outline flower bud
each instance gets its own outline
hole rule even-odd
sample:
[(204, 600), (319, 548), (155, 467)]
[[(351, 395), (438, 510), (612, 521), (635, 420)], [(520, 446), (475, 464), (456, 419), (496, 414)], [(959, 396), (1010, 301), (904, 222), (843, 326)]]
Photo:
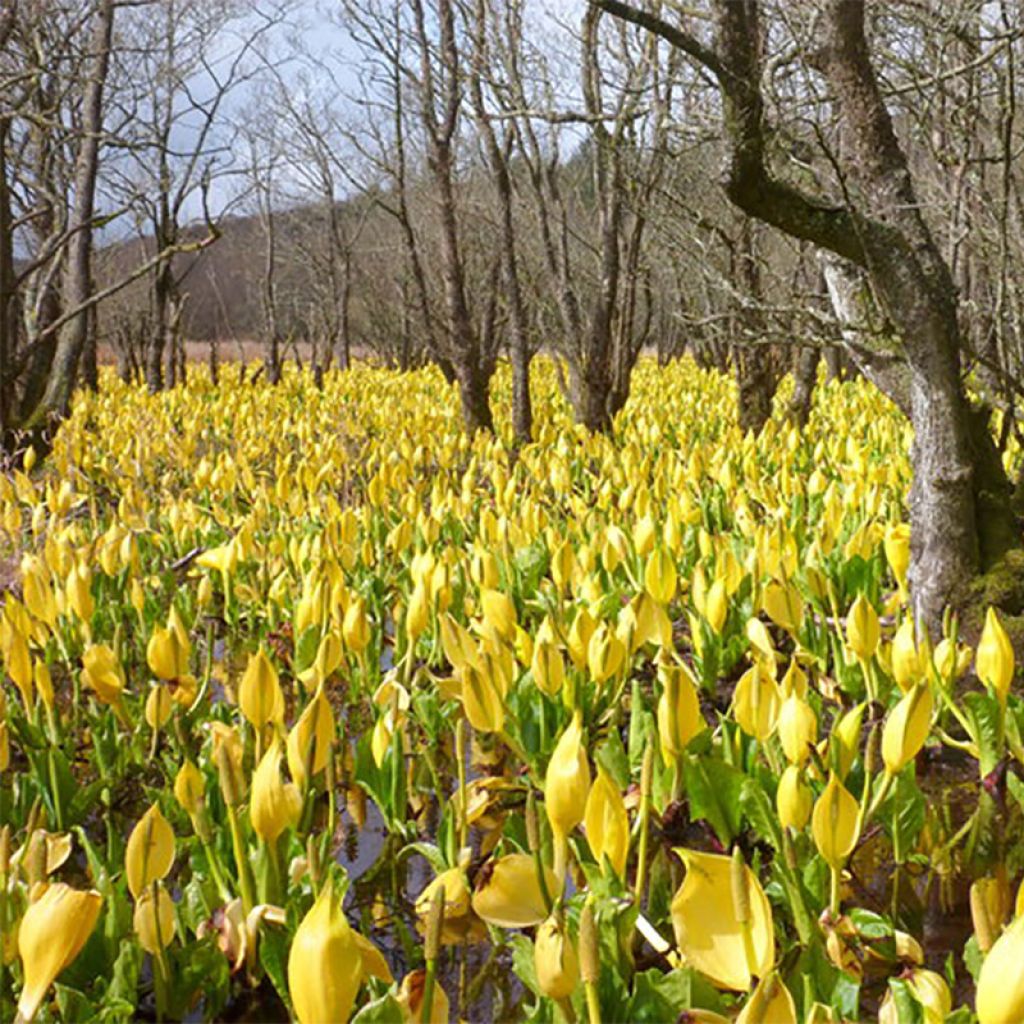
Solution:
[(157, 883), (144, 892), (137, 900), (133, 918), (133, 926), (140, 944), (145, 951), (155, 955), (168, 946), (174, 937), (175, 931), (174, 906), (170, 896), (161, 884)]
[(590, 788), (590, 774), (586, 753), (582, 741), (582, 716), (577, 710), (571, 723), (559, 739), (548, 765), (545, 780), (545, 808), (553, 830), (562, 836), (567, 836), (582, 821)]
[(856, 657), (862, 660), (870, 659), (878, 647), (880, 631), (877, 613), (861, 592), (851, 606), (846, 621), (846, 631), (847, 645)]
[(281, 756), (280, 741), (276, 736), (253, 774), (250, 808), (250, 818), (255, 831), (266, 843), (274, 843), (285, 829), (296, 826), (301, 811), (302, 799), (294, 783), (284, 783), (281, 777)]
[(586, 801), (584, 820), (588, 842), (597, 863), (603, 867), (606, 858), (612, 869), (620, 878), (624, 877), (629, 845), (629, 823), (627, 811), (620, 791), (603, 767), (598, 766), (597, 775)]
[(647, 560), (644, 571), (644, 586), (646, 591), (656, 602), (665, 605), (672, 601), (675, 595), (677, 584), (677, 570), (670, 553), (663, 548), (657, 546), (650, 554)]
[(288, 956), (288, 986), (296, 1016), (300, 1024), (322, 1024), (327, 1021), (348, 1021), (363, 974), (361, 954), (345, 916), (333, 879), (322, 888), (316, 901), (297, 928)]
[(805, 827), (811, 815), (813, 797), (809, 786), (803, 776), (803, 769), (797, 765), (790, 763), (781, 776), (776, 796), (777, 811), (782, 825), (798, 831)]
[(736, 1020), (736, 1024), (797, 1024), (796, 1009), (792, 996), (776, 971), (772, 971), (759, 981), (753, 993)]
[(727, 619), (729, 609), (726, 582), (720, 578), (716, 578), (708, 590), (705, 600), (705, 618), (715, 634), (720, 635)]
[(975, 1006), (979, 1024), (1010, 1024), (1024, 1020), (1024, 972), (1020, 969), (1024, 960), (1024, 917), (1017, 917), (996, 940), (985, 958), (978, 978)]
[(779, 714), (777, 726), (778, 734), (785, 755), (792, 765), (803, 765), (810, 755), (810, 749), (817, 737), (817, 721), (814, 711), (806, 701), (793, 694), (783, 701)]
[(84, 651), (82, 658), (83, 667), (82, 679), (86, 686), (92, 689), (101, 703), (114, 704), (119, 700), (125, 685), (124, 672), (113, 650), (106, 644), (94, 644)]
[(342, 634), (345, 645), (352, 652), (358, 654), (365, 650), (371, 638), (371, 630), (364, 597), (356, 596), (351, 602), (346, 610), (342, 625)]
[(829, 751), (833, 769), (841, 780), (845, 779), (859, 751), (861, 730), (866, 705), (862, 702), (845, 713), (834, 727), (830, 741)]
[(243, 715), (256, 729), (260, 729), (270, 722), (281, 722), (284, 717), (284, 699), (279, 682), (278, 673), (261, 645), (255, 654), (250, 656), (238, 689), (238, 703)]
[(77, 891), (63, 883), (55, 883), (47, 888), (40, 898), (30, 904), (18, 928), (18, 950), (23, 966), (23, 986), (18, 1005), (18, 1015), (24, 1022), (32, 1021), (53, 980), (77, 957), (96, 925), (102, 905), (102, 896), (96, 891)]
[(780, 705), (778, 683), (757, 663), (738, 680), (734, 691), (733, 703), (736, 722), (749, 735), (762, 742), (768, 739), (776, 728)]
[(812, 835), (819, 853), (832, 868), (840, 868), (851, 852), (856, 841), (856, 826), (859, 809), (857, 801), (839, 780), (836, 774), (832, 772), (825, 789), (815, 804), (812, 814)]
[(882, 755), (886, 770), (892, 774), (896, 774), (915, 757), (923, 746), (930, 731), (933, 706), (933, 699), (929, 685), (925, 682), (914, 686), (889, 713), (882, 733)]
[(538, 985), (543, 995), (551, 999), (558, 1000), (570, 998), (579, 980), (579, 961), (564, 919), (553, 915), (545, 920), (538, 928), (534, 944), (534, 962)]
[(131, 895), (136, 899), (155, 881), (163, 879), (169, 873), (175, 854), (175, 840), (173, 830), (162, 814), (158, 804), (153, 804), (136, 825), (129, 838), (125, 854), (125, 875)]
[(692, 739), (707, 727), (701, 713), (696, 686), (688, 669), (680, 665), (661, 665), (657, 672), (663, 688), (657, 707), (657, 720), (659, 740), (663, 759), (667, 762), (672, 762), (682, 754)]
[(561, 653), (556, 645), (549, 641), (541, 641), (534, 645), (531, 663), (531, 673), (534, 681), (539, 689), (551, 696), (555, 696), (561, 691), (565, 677), (564, 661)]
[(980, 680), (995, 691), (1001, 702), (1005, 704), (1013, 678), (1015, 665), (1013, 648), (994, 608), (989, 607), (975, 659), (976, 671)]

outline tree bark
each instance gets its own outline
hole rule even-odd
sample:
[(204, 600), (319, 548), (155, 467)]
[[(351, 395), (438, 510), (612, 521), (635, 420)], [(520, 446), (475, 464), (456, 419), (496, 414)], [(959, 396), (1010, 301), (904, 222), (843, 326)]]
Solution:
[(440, 222), (442, 275), (447, 316), (448, 356), (452, 363), (459, 383), (464, 424), (468, 433), (494, 429), (489, 400), (490, 373), (485, 372), (479, 340), (474, 330), (466, 298), (465, 271), (460, 248), (453, 174), (453, 148), (461, 100), (454, 10), (450, 0), (438, 0), (436, 13), (439, 30), (439, 57), (443, 80), (437, 89), (422, 1), (412, 0), (420, 53), (422, 116), (428, 143), (428, 161), (435, 189)]
[(94, 209), (99, 153), (103, 124), (103, 94), (108, 70), (116, 0), (101, 0), (95, 19), (86, 71), (86, 82), (82, 107), (82, 137), (75, 165), (73, 209), (69, 226), (74, 232), (68, 247), (66, 268), (62, 287), (65, 309), (80, 309), (61, 329), (45, 390), (29, 421), (29, 426), (38, 427), (51, 417), (66, 415), (88, 334), (89, 312), (85, 306), (93, 284), (91, 267)]

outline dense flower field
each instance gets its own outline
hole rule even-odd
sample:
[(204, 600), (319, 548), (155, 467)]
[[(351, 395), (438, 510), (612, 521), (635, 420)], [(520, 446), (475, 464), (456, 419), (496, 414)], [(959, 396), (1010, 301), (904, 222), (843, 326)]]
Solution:
[(731, 381), (688, 363), (642, 363), (613, 437), (590, 436), (571, 424), (550, 363), (536, 366), (537, 442), (517, 452), (503, 436), (464, 436), (455, 395), (433, 371), (408, 375), (367, 367), (327, 377), (322, 391), (294, 368), (277, 388), (229, 366), (216, 387), (198, 370), (188, 387), (152, 396), (108, 378), (98, 395), (80, 395), (44, 466), (20, 465), (0, 481), (0, 519), (7, 556), (0, 642), (6, 674), (0, 704), (0, 1019), (155, 1019), (442, 1020), (823, 1022), (844, 1020), (1009, 1022), (1024, 1019), (1024, 899), (1015, 888), (1024, 866), (1024, 702), (1016, 690), (1012, 647), (996, 612), (968, 647), (952, 618), (933, 647), (916, 639), (907, 611), (909, 427), (866, 383), (822, 386), (805, 432), (776, 417), (758, 439), (738, 433)]

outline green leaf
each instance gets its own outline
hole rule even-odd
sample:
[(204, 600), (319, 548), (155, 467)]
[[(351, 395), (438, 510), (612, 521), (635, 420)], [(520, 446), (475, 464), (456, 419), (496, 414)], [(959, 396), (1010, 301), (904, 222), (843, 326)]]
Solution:
[(287, 960), (289, 945), (289, 938), (283, 929), (275, 928), (266, 928), (261, 930), (259, 946), (259, 960), (275, 990), (287, 1007), (291, 1008), (291, 1003), (287, 980)]
[(596, 752), (595, 759), (608, 773), (621, 790), (627, 789), (630, 782), (630, 770), (629, 761), (618, 731), (612, 731)]
[(963, 956), (963, 961), (975, 983), (977, 982), (984, 959), (984, 955), (979, 946), (976, 936), (972, 934), (965, 944)]
[(448, 868), (455, 865), (447, 863), (441, 851), (436, 845), (420, 841), (416, 841), (403, 846), (399, 856), (409, 853), (417, 853), (424, 857), (432, 867), (435, 872), (439, 874)]
[(907, 982), (901, 979), (890, 978), (889, 985), (897, 1013), (898, 1024), (923, 1024), (923, 1014), (921, 1005), (914, 996)]
[[(191, 1010), (201, 1005), (203, 1019), (216, 1019), (226, 1002), (230, 987), (230, 971), (228, 961), (212, 936), (205, 940), (192, 943), (186, 948), (169, 947), (168, 951), (174, 950), (172, 966), (173, 978), (169, 993), (169, 1015), (177, 1019), (182, 1018)], [(262, 932), (260, 946), (262, 950), (266, 932)]]
[(894, 934), (893, 926), (889, 920), (883, 916), (863, 908), (854, 908), (849, 911), (848, 916), (862, 938), (871, 942), (893, 938)]
[(311, 625), (304, 630), (297, 643), (294, 662), (294, 670), (296, 674), (301, 673), (312, 666), (318, 652), (320, 641), (320, 628), (316, 625)]
[(986, 776), (995, 769), (1001, 757), (1001, 745), (999, 735), (999, 726), (1000, 708), (998, 699), (989, 693), (975, 691), (966, 694), (963, 698), (980, 752), (979, 768), (982, 776)]
[(403, 1016), (401, 1008), (394, 996), (390, 992), (370, 1002), (360, 1009), (352, 1019), (350, 1024), (403, 1024)]
[(691, 820), (704, 819), (711, 825), (722, 844), (728, 847), (740, 829), (742, 818), (740, 796), (746, 777), (742, 771), (717, 759), (706, 757), (687, 759), (684, 765), (685, 786), (689, 801)]
[(888, 822), (894, 850), (894, 857), (897, 864), (903, 863), (907, 852), (914, 848), (926, 818), (926, 804), (925, 797), (916, 783), (914, 765), (910, 764), (897, 775), (894, 786), (887, 803), (889, 809)]
[(512, 951), (512, 964), (515, 975), (526, 987), (538, 997), (542, 997), (536, 975), (533, 944), (524, 934), (514, 934), (509, 941)]
[(725, 1007), (720, 995), (706, 979), (691, 968), (679, 968), (666, 974), (654, 968), (636, 976), (626, 1019), (637, 1024), (652, 1024), (677, 1019), (683, 1010), (704, 1009), (722, 1013)]
[(752, 777), (748, 777), (744, 780), (740, 795), (740, 807), (742, 812), (759, 835), (770, 842), (776, 850), (782, 849), (782, 833), (775, 806), (761, 783)]

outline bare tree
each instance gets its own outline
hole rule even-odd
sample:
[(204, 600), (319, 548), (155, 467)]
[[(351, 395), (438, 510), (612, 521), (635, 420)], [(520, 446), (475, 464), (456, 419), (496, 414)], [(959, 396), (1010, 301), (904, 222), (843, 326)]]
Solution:
[(989, 567), (1005, 553), (1014, 530), (1008, 519), (1009, 488), (983, 418), (972, 415), (960, 376), (961, 344), (954, 289), (949, 267), (923, 217), (906, 157), (898, 139), (872, 64), (864, 26), (864, 5), (856, 0), (830, 0), (822, 8), (821, 50), (801, 56), (816, 63), (834, 92), (847, 149), (842, 170), (847, 187), (840, 201), (828, 195), (812, 195), (778, 177), (769, 167), (766, 151), (769, 130), (762, 91), (761, 5), (753, 0), (716, 3), (716, 39), (712, 46), (648, 10), (613, 0), (592, 0), (597, 7), (650, 29), (696, 60), (714, 76), (720, 88), (728, 148), (725, 186), (730, 199), (746, 212), (794, 236), (805, 239), (864, 269), (899, 339), (899, 355), (875, 375), (892, 397), (903, 397), (914, 428), (911, 574), (915, 612), (919, 622), (934, 625), (947, 605), (979, 570)]

